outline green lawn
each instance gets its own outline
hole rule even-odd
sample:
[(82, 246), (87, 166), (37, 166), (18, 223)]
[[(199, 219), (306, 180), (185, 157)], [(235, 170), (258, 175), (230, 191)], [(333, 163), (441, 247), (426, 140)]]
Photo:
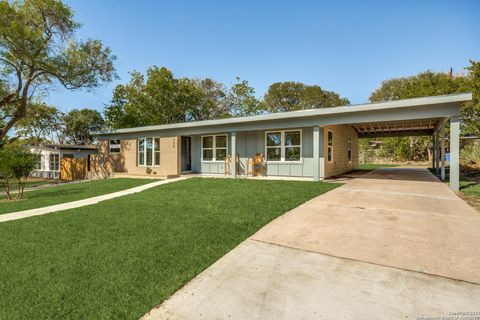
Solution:
[(363, 164), (358, 164), (358, 166), (356, 170), (366, 171), (370, 171), (375, 169), (389, 167), (397, 167), (400, 165), (394, 164), (387, 164), (369, 163), (365, 163)]
[(192, 178), (146, 190), (140, 193), (102, 202), (95, 205), (0, 224), (0, 319), (137, 319), (168, 297), (191, 279), (274, 218), (316, 196), (340, 185), (322, 182), (272, 181)]
[(152, 182), (154, 180), (144, 179), (140, 179), (118, 178), (119, 179), (98, 180), (60, 185), (42, 189), (25, 192), (22, 200), (18, 201), (7, 201), (5, 195), (0, 195), (0, 214), (1, 214), (43, 207), (88, 198), (126, 189)]

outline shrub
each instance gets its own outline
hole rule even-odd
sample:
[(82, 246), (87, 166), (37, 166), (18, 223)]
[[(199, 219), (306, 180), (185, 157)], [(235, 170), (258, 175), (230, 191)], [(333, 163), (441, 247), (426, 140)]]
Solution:
[(474, 144), (466, 145), (462, 147), (460, 154), (460, 160), (462, 164), (462, 165), (469, 166), (480, 167), (480, 144), (476, 143)]
[[(22, 198), (25, 185), (28, 176), (33, 169), (36, 161), (35, 156), (21, 146), (7, 145), (0, 148), (0, 186), (4, 188), (6, 194), (9, 200), (18, 200)], [(15, 181), (18, 186), (18, 192), (14, 197), (11, 193), (11, 186)]]

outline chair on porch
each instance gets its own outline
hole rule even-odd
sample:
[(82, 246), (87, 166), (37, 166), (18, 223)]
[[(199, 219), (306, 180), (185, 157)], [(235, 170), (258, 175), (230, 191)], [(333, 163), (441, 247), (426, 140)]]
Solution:
[(260, 175), (265, 176), (265, 160), (263, 154), (259, 153), (256, 154), (256, 155), (252, 157), (247, 159), (246, 170), (246, 177), (250, 174), (253, 176), (257, 175), (257, 173), (262, 174)]
[[(231, 175), (231, 170), (232, 156), (230, 153), (227, 158), (226, 156), (224, 159), (224, 176)], [(239, 175), (240, 171), (240, 161), (239, 156), (240, 155), (236, 154), (236, 174)]]

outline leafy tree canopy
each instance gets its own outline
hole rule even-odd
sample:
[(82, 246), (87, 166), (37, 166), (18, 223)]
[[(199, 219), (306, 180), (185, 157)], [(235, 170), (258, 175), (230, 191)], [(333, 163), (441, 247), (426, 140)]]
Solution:
[(298, 82), (279, 82), (271, 84), (265, 96), (261, 107), (270, 112), (282, 112), (316, 108), (340, 106), (349, 104), (349, 100), (345, 98), (341, 98), (340, 95), (334, 92), (321, 89), (321, 87), (316, 85), (311, 86)]
[(260, 102), (255, 95), (255, 91), (253, 87), (249, 85), (248, 81), (242, 80), (237, 76), (236, 81), (231, 87), (226, 97), (229, 113), (231, 116), (238, 117), (254, 115), (261, 113), (260, 106)]
[(95, 138), (94, 134), (103, 128), (104, 121), (101, 115), (98, 111), (91, 109), (74, 109), (62, 116), (63, 126), (64, 126), (62, 130), (64, 135), (65, 142), (75, 144), (82, 145), (91, 144)]
[(163, 124), (224, 118), (232, 116), (250, 115), (257, 113), (258, 101), (255, 97), (253, 88), (249, 86), (247, 81), (238, 80), (228, 91), (224, 85), (209, 78), (203, 79), (175, 78), (172, 72), (166, 68), (154, 66), (147, 70), (146, 76), (137, 71), (131, 72), (131, 80), (126, 84), (117, 85), (113, 93), (113, 97), (110, 103), (105, 109), (104, 113), (108, 126), (116, 128)]
[(44, 142), (51, 142), (56, 138), (55, 136), (61, 128), (61, 114), (56, 107), (46, 105), (45, 103), (39, 102), (32, 102), (28, 108), (26, 117), (21, 119), (15, 126), (16, 134), (24, 138), (30, 138), (31, 142), (38, 144)]
[(74, 32), (81, 26), (73, 18), (73, 11), (59, 0), (27, 0), (10, 2), (2, 0), (0, 6), (0, 142), (6, 136), (8, 132), (18, 121), (26, 116), (32, 97), (40, 90), (48, 91), (51, 86), (59, 84), (66, 88), (71, 90), (83, 88), (92, 89), (112, 80), (116, 76), (113, 64), (115, 57), (111, 53), (110, 49), (103, 46), (102, 42), (98, 40), (81, 41), (74, 38)]
[(471, 66), (467, 68), (468, 73), (456, 75), (449, 73), (426, 71), (414, 76), (390, 79), (383, 82), (380, 87), (373, 92), (370, 97), (370, 102), (376, 102), (420, 97), (438, 95), (468, 92), (473, 92), (473, 101), (462, 107), (462, 134), (475, 134), (480, 135), (480, 105), (479, 101), (480, 91), (480, 63), (471, 61)]

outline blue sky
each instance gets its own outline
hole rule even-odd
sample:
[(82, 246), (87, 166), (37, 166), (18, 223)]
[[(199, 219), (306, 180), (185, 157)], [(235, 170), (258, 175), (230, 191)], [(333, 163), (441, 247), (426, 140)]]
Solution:
[(111, 98), (115, 84), (128, 82), (130, 70), (144, 71), (151, 65), (166, 66), (178, 77), (211, 77), (228, 85), (238, 76), (249, 81), (260, 98), (271, 83), (281, 81), (298, 81), (308, 84), (316, 84), (325, 89), (333, 90), (350, 99), (352, 103), (366, 102), (371, 92), (385, 79), (416, 74), (423, 70), (446, 71), (451, 67), (458, 72), (468, 65), (468, 59), (480, 60), (480, 1), (329, 1), (207, 1), (186, 1), (66, 0), (75, 12), (75, 19), (83, 24), (77, 34), (77, 38), (98, 38), (111, 48), (117, 59), (116, 66), (120, 79), (92, 92), (71, 92), (58, 88), (46, 100), (63, 111), (86, 107), (102, 111)]

